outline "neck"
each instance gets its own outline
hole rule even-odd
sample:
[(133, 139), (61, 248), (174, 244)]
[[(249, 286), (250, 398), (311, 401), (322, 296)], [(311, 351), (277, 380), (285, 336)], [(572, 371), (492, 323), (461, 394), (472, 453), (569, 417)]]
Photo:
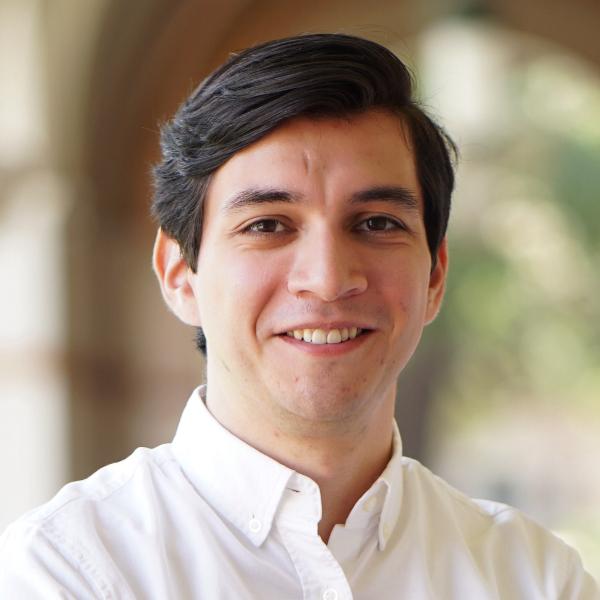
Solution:
[(296, 470), (311, 477), (319, 486), (322, 500), (322, 518), (319, 524), (319, 534), (326, 544), (335, 525), (345, 523), (349, 514), (356, 503), (378, 478), (391, 458), (392, 446), (391, 420), (388, 428), (379, 430), (376, 440), (371, 436), (356, 439), (344, 449), (340, 447), (331, 452), (331, 448), (327, 448), (322, 452), (314, 453), (296, 466)]
[[(294, 470), (309, 477), (319, 485), (322, 504), (322, 518), (319, 524), (319, 534), (326, 544), (334, 526), (345, 522), (354, 505), (376, 480), (382, 472), (390, 459), (392, 450), (392, 435), (395, 388), (388, 391), (385, 397), (364, 404), (371, 410), (340, 422), (314, 423), (312, 427), (297, 428), (285, 426), (272, 419), (255, 405), (248, 411), (243, 410), (247, 403), (240, 401), (240, 395), (235, 396), (227, 393), (227, 399), (216, 386), (208, 388), (207, 405), (214, 417), (233, 434), (265, 454)], [(257, 419), (257, 410), (261, 418)]]

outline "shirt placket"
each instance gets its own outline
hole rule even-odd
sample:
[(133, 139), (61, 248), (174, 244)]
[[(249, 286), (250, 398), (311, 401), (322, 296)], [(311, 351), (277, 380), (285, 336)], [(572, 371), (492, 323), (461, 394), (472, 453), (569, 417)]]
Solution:
[(338, 562), (318, 534), (318, 523), (321, 517), (321, 503), (319, 489), (313, 481), (296, 482), (290, 488), (285, 491), (280, 512), (277, 519), (277, 530), (293, 564), (300, 581), (303, 593), (303, 600), (352, 600), (353, 596), (346, 575)]

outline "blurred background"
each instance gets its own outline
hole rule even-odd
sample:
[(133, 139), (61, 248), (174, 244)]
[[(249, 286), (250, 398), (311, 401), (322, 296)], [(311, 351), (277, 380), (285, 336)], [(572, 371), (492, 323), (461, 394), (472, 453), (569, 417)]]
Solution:
[(457, 141), (462, 153), (450, 231), (451, 271), (444, 312), (427, 330), (421, 347), (400, 381), (397, 414), (407, 456), (414, 456), (467, 494), (513, 503), (578, 548), (588, 570), (600, 579), (600, 77), (600, 4), (586, 0), (490, 0), (475, 2), (428, 0), (305, 0), (301, 3), (269, 0), (149, 0), (130, 2), (111, 0), (0, 0), (0, 475), (0, 531), (16, 516), (51, 497), (62, 484), (127, 455), (138, 445), (154, 446), (171, 438), (188, 395), (203, 378), (203, 364), (193, 345), (193, 333), (166, 312), (149, 265), (155, 227), (148, 215), (151, 162), (157, 158), (157, 128), (198, 81), (232, 51), (264, 40), (301, 32), (340, 31), (374, 39), (393, 49), (416, 72), (421, 100)]

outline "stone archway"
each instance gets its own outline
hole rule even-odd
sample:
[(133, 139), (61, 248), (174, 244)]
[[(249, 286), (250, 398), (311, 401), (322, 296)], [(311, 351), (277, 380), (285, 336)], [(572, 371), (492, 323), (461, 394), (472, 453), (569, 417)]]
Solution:
[[(231, 51), (266, 39), (304, 31), (337, 30), (370, 37), (391, 45), (417, 34), (425, 26), (456, 8), (460, 3), (401, 3), (384, 0), (366, 4), (354, 0), (323, 3), (311, 0), (299, 10), (274, 0), (175, 4), (157, 0), (141, 9), (113, 1), (100, 11), (98, 35), (92, 45), (87, 93), (81, 96), (83, 132), (77, 146), (81, 151), (77, 177), (82, 194), (73, 216), (70, 241), (71, 305), (70, 367), (73, 425), (73, 473), (81, 477), (96, 467), (127, 454), (135, 445), (159, 443), (171, 434), (187, 394), (200, 378), (200, 366), (191, 343), (191, 333), (180, 325), (164, 310), (148, 264), (153, 228), (147, 216), (149, 192), (148, 166), (156, 155), (157, 122), (169, 114), (191, 86)], [(581, 0), (572, 3), (556, 2), (553, 13), (543, 1), (492, 0), (482, 4), (487, 12), (510, 27), (549, 37), (600, 65), (600, 54), (594, 24), (600, 22), (600, 6)], [(419, 455), (428, 403), (422, 402), (419, 411), (406, 410), (401, 419), (412, 423), (404, 434), (408, 454)], [(412, 386), (426, 399), (428, 391), (417, 371)], [(63, 89), (55, 91), (58, 99), (68, 90), (68, 75)]]

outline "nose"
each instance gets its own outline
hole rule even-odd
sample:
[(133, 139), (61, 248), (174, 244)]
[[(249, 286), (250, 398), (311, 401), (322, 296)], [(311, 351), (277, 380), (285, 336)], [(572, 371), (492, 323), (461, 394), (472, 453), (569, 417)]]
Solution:
[(323, 301), (329, 302), (359, 294), (365, 291), (367, 287), (367, 278), (351, 240), (343, 239), (342, 235), (337, 235), (326, 227), (320, 231), (305, 235), (303, 239), (296, 244), (294, 258), (288, 278), (288, 291), (295, 296), (304, 295), (317, 297)]

